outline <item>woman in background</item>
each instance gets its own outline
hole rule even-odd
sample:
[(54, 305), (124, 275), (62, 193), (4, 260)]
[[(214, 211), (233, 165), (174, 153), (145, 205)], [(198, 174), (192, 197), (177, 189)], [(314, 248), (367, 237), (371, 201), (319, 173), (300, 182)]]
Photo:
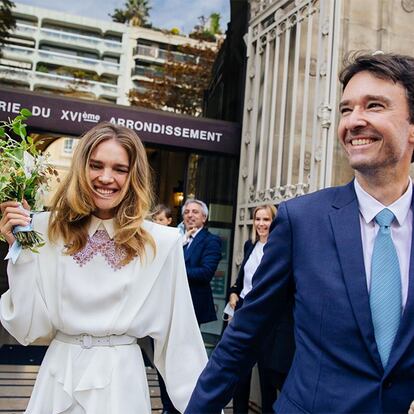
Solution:
[[(197, 379), (207, 361), (205, 350), (194, 312), (186, 275), (181, 238), (177, 230), (146, 221), (152, 199), (148, 162), (143, 144), (132, 130), (102, 122), (82, 136), (75, 150), (70, 171), (56, 193), (50, 212), (33, 215), (34, 230), (41, 232), (46, 244), (36, 254), (24, 249), (15, 263), (8, 262), (9, 289), (0, 299), (0, 316), (2, 324), (21, 344), (28, 345), (40, 337), (54, 337), (43, 360), (26, 413), (31, 414), (124, 414), (151, 413), (149, 393), (142, 355), (136, 339), (147, 336), (153, 337), (155, 349), (154, 363), (164, 378), (175, 406), (182, 412), (186, 406)], [(18, 202), (6, 202), (1, 206), (3, 214), (0, 223), (0, 231), (10, 245), (14, 244), (13, 226), (26, 224), (31, 221), (28, 211), (19, 208)]]
[[(258, 363), (259, 376), (260, 380), (262, 413), (273, 413), (272, 405), (277, 398), (277, 393), (282, 387), (291, 363), (294, 351), (292, 309), (286, 309), (286, 313), (281, 324), (273, 328), (264, 339), (258, 348), (258, 353), (255, 359)], [(244, 258), (235, 284), (230, 288), (229, 303), (236, 313), (242, 307), (244, 298), (252, 288), (252, 279), (259, 265), (263, 255), (263, 249), (268, 239), (271, 224), (275, 217), (277, 211), (274, 205), (267, 204), (256, 207), (253, 213), (253, 223), (251, 240), (246, 241), (244, 247)], [(233, 397), (233, 413), (238, 414), (247, 414), (250, 391), (251, 371), (240, 380)]]

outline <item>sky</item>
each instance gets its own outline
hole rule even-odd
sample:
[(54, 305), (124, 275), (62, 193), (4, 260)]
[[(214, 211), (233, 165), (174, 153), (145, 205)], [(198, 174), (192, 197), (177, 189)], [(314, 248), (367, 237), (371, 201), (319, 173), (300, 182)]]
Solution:
[[(221, 28), (224, 33), (226, 30), (230, 12), (230, 0), (150, 0), (149, 3), (151, 7), (150, 14), (150, 22), (156, 27), (166, 29), (170, 29), (176, 27), (180, 29), (181, 33), (186, 34), (192, 31), (193, 27), (199, 23), (198, 17), (203, 16), (208, 17), (211, 13), (218, 12), (221, 16)], [(67, 1), (57, 0), (15, 0), (19, 3), (68, 13), (97, 19), (110, 21), (112, 19), (107, 15), (113, 12), (115, 8), (122, 8), (127, 0), (71, 0)]]

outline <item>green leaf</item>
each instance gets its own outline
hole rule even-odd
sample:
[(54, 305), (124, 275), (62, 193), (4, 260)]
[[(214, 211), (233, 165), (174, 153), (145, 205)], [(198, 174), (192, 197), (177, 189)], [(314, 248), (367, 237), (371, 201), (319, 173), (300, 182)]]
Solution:
[(21, 126), (20, 122), (15, 122), (17, 123), (13, 123), (12, 128), (12, 129), (15, 134), (20, 136), (20, 126)]
[(24, 116), (24, 117), (28, 117), (32, 116), (32, 112), (29, 110), (25, 108), (22, 108), (20, 112), (20, 114)]
[(21, 124), (19, 130), (19, 134), (22, 139), (26, 139), (25, 138), (27, 134), (27, 132), (25, 126), (26, 125)]
[(2, 127), (0, 127), (0, 137), (3, 137), (1, 138), (5, 137), (6, 133), (5, 134), (5, 129)]

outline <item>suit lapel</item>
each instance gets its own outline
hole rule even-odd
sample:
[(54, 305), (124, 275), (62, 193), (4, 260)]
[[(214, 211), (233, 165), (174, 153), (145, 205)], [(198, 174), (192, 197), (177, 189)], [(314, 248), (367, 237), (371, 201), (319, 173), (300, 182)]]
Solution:
[(242, 262), (240, 266), (241, 269), (244, 269), (244, 266), (249, 258), (254, 248), (257, 243), (257, 241), (254, 243), (250, 242), (245, 254)]
[(361, 334), (376, 364), (382, 369), (382, 365), (376, 345), (371, 315), (364, 263), (359, 216), (359, 210), (353, 182), (344, 187), (338, 188), (337, 192), (337, 196), (333, 204), (333, 210), (330, 214), (330, 218), (345, 283), (355, 318), (356, 318)]
[(207, 235), (207, 231), (204, 227), (203, 229), (199, 231), (199, 232), (193, 240), (188, 248), (185, 248), (184, 251), (185, 260), (187, 260), (190, 256), (191, 252), (195, 251), (195, 250), (197, 246)]
[[(390, 355), (388, 364), (386, 368), (386, 373), (392, 369), (401, 357), (409, 345), (413, 341), (414, 331), (412, 327), (414, 318), (414, 230), (412, 233), (411, 247), (409, 271), (408, 292), (407, 300), (402, 317), (398, 332), (397, 333), (392, 350)], [(414, 196), (411, 203), (411, 210), (414, 211)]]

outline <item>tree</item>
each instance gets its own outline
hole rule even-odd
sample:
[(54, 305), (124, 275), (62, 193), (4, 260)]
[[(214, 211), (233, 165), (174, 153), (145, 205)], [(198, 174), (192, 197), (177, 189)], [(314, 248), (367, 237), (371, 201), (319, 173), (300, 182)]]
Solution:
[(9, 37), (11, 31), (15, 28), (16, 24), (15, 19), (12, 14), (12, 8), (15, 7), (14, 3), (9, 0), (1, 0), (0, 5), (0, 57), (1, 55), (1, 48), (4, 44), (6, 39)]
[[(193, 30), (189, 35), (190, 38), (198, 39), (199, 40), (212, 42), (216, 41), (216, 35), (221, 33), (220, 27), (220, 23), (221, 15), (218, 13), (212, 13), (208, 19), (204, 16), (198, 17), (200, 24), (196, 25)], [(207, 22), (209, 24), (207, 27)]]
[(201, 114), (204, 92), (209, 84), (211, 76), (211, 71), (217, 52), (209, 48), (197, 47), (187, 45), (177, 47), (179, 51), (188, 57), (183, 61), (177, 61), (171, 50), (161, 72), (155, 73), (149, 77), (149, 81), (144, 84), (146, 90), (143, 92), (134, 89), (129, 92), (129, 100), (132, 105), (141, 106), (156, 109), (167, 109), (178, 113), (182, 113), (195, 116)]
[(210, 32), (214, 34), (221, 34), (221, 32), (220, 23), (221, 17), (220, 13), (212, 13), (210, 16)]
[(133, 26), (144, 26), (148, 25), (149, 10), (152, 8), (148, 5), (149, 0), (128, 0), (124, 5), (124, 9), (115, 9), (113, 14), (109, 14), (113, 21), (121, 23), (129, 23)]

